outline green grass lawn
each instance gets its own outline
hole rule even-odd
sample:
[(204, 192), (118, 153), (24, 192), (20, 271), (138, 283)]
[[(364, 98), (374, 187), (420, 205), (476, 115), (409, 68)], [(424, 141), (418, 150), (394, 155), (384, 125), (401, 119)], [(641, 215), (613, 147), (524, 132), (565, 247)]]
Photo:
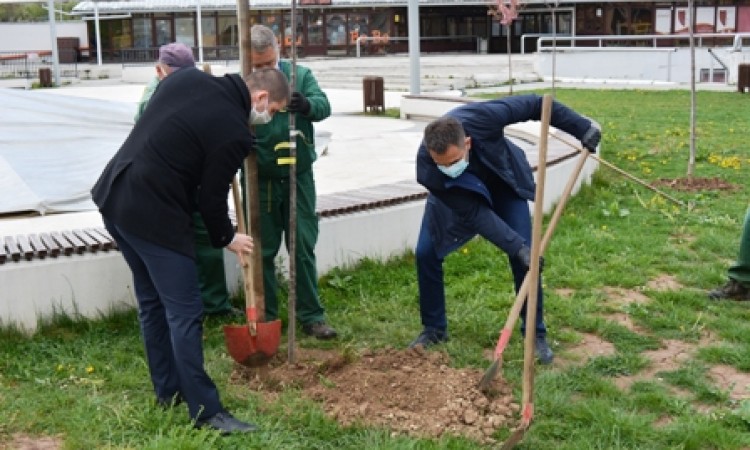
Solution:
[[(750, 303), (709, 303), (705, 291), (725, 282), (726, 269), (736, 256), (742, 222), (748, 203), (749, 152), (747, 134), (750, 98), (736, 93), (698, 92), (696, 177), (719, 177), (739, 187), (730, 191), (683, 192), (661, 188), (691, 206), (680, 208), (602, 166), (593, 181), (571, 200), (547, 252), (544, 276), (546, 315), (550, 338), (559, 360), (571, 363), (538, 368), (535, 386), (535, 419), (518, 449), (750, 449), (750, 401), (733, 399), (729, 388), (714, 384), (709, 371), (718, 364), (750, 372)], [(290, 390), (270, 404), (249, 389), (228, 382), (233, 362), (226, 353), (219, 320), (206, 322), (206, 365), (229, 409), (241, 418), (258, 423), (263, 430), (252, 435), (221, 438), (213, 433), (192, 429), (182, 408), (167, 413), (154, 406), (135, 313), (117, 314), (100, 321), (83, 321), (60, 317), (29, 338), (7, 327), (0, 332), (0, 448), (15, 435), (57, 437), (66, 449), (166, 449), (448, 449), (481, 448), (462, 438), (433, 440), (391, 436), (388, 430), (340, 427), (325, 416), (319, 406)], [(604, 158), (645, 181), (686, 176), (688, 163), (690, 94), (686, 91), (555, 90), (557, 99), (602, 123)], [(420, 330), (413, 253), (386, 262), (364, 261), (355, 268), (334, 270), (323, 277), (319, 287), (331, 321), (343, 336), (335, 343), (318, 344), (304, 339), (302, 345), (346, 349), (404, 347)], [(479, 238), (447, 258), (445, 267), (451, 340), (445, 347), (456, 367), (488, 367), (482, 351), (493, 347), (514, 297), (506, 256)], [(653, 354), (669, 342), (693, 348), (691, 355), (619, 389), (621, 378), (650, 372)], [(506, 352), (502, 373), (515, 387), (520, 400), (523, 350), (517, 333)], [(576, 359), (573, 355), (586, 334), (611, 344), (613, 352)], [(659, 278), (673, 281), (671, 289), (657, 289), (648, 283)], [(638, 302), (614, 298), (613, 291), (640, 295)], [(615, 318), (629, 317), (629, 324)]]

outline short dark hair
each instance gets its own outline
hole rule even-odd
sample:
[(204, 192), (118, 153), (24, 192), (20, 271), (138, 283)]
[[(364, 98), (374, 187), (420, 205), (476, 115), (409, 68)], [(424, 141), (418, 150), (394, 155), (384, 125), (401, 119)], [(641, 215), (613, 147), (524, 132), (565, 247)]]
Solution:
[(447, 150), (449, 146), (454, 145), (460, 147), (464, 144), (465, 134), (462, 124), (456, 118), (449, 116), (443, 116), (428, 124), (424, 131), (423, 141), (427, 150), (439, 154), (444, 154)]
[(269, 100), (272, 102), (281, 102), (288, 104), (291, 94), (291, 89), (288, 81), (285, 75), (279, 70), (273, 68), (257, 69), (244, 77), (250, 91), (261, 90), (265, 90), (269, 92)]

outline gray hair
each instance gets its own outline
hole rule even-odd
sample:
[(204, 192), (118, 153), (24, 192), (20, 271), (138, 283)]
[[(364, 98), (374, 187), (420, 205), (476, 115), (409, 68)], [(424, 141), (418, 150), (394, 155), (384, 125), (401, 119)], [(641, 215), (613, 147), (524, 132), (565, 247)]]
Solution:
[(288, 81), (285, 75), (280, 71), (276, 69), (267, 68), (254, 71), (247, 75), (244, 79), (251, 93), (257, 90), (265, 90), (269, 92), (269, 101), (274, 102), (281, 102), (288, 105), (291, 94), (291, 89)]
[(450, 145), (454, 145), (460, 147), (464, 144), (465, 138), (465, 133), (462, 124), (455, 118), (451, 116), (443, 116), (428, 124), (424, 131), (423, 141), (427, 150), (441, 155), (445, 153)]
[(251, 44), (250, 44), (252, 51), (259, 53), (265, 52), (271, 47), (278, 53), (279, 49), (278, 46), (278, 42), (274, 33), (269, 27), (259, 24), (251, 26)]

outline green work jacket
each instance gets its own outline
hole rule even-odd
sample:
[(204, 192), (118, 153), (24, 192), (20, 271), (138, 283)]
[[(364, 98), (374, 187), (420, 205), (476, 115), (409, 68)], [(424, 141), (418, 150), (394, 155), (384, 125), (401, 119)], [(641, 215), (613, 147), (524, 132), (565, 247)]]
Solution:
[[(303, 134), (297, 136), (296, 150), (297, 156), (297, 173), (302, 173), (310, 169), (317, 156), (315, 149), (313, 122), (318, 122), (330, 116), (331, 112), (330, 104), (326, 95), (320, 88), (310, 69), (296, 64), (296, 85), (293, 89), (304, 94), (310, 103), (311, 109), (307, 115), (296, 113), (295, 128)], [(289, 156), (289, 148), (275, 150), (277, 144), (289, 141), (289, 113), (285, 111), (280, 111), (273, 115), (272, 121), (267, 124), (255, 126), (256, 148), (258, 155), (258, 169), (260, 178), (285, 178), (289, 176), (289, 165), (278, 165), (278, 160)], [(280, 70), (290, 79), (291, 63), (285, 60), (280, 60)]]

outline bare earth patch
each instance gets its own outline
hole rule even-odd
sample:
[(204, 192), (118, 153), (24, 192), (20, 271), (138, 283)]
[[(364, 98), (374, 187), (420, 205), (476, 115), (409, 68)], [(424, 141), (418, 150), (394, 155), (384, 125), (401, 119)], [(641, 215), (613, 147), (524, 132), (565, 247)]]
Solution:
[(648, 289), (661, 292), (668, 291), (673, 291), (681, 289), (683, 286), (678, 282), (674, 276), (666, 274), (663, 274), (649, 281), (646, 286)]
[(634, 303), (641, 304), (650, 301), (649, 297), (637, 291), (615, 287), (608, 286), (603, 288), (604, 293), (616, 304), (621, 305), (626, 305)]
[(568, 298), (572, 297), (575, 292), (575, 290), (570, 288), (558, 288), (553, 291), (557, 294), (557, 295), (564, 298)]
[(343, 356), (340, 352), (302, 349), (298, 354), (296, 364), (288, 364), (280, 357), (260, 371), (236, 365), (232, 375), (232, 382), (249, 385), (252, 389), (274, 395), (287, 387), (298, 387), (304, 396), (320, 402), (328, 415), (345, 426), (357, 423), (390, 429), (395, 433), (436, 438), (445, 434), (463, 436), (481, 443), (494, 443), (492, 436), (499, 429), (515, 427), (519, 405), (513, 401), (511, 388), (500, 375), (495, 379), (492, 395), (487, 396), (475, 388), (485, 371), (478, 369), (458, 369), (450, 367), (448, 356), (442, 352), (417, 349), (407, 350), (384, 349), (375, 351), (367, 350), (358, 355)]
[(629, 376), (622, 376), (614, 378), (615, 383), (621, 390), (627, 390), (631, 385), (637, 381), (652, 379), (657, 373), (662, 372), (672, 371), (678, 368), (687, 360), (692, 357), (695, 350), (696, 345), (677, 340), (666, 340), (662, 342), (662, 348), (656, 350), (643, 352), (643, 355), (651, 361), (651, 365), (635, 375)]
[(587, 360), (594, 357), (609, 356), (615, 354), (615, 348), (613, 344), (594, 334), (586, 333), (582, 333), (580, 342), (565, 351), (565, 358), (556, 358), (555, 362), (555, 366), (565, 367), (574, 363), (580, 365), (585, 364)]
[(692, 177), (694, 178), (660, 179), (652, 183), (656, 187), (668, 187), (679, 191), (694, 192), (708, 190), (720, 190), (724, 191), (729, 190), (736, 190), (740, 187), (717, 177), (707, 178)]
[(62, 444), (61, 440), (55, 437), (48, 437), (32, 436), (20, 434), (13, 434), (9, 442), (0, 442), (0, 450), (58, 450), (62, 448)]
[(750, 373), (741, 372), (732, 366), (724, 365), (719, 365), (709, 368), (709, 374), (714, 382), (721, 390), (729, 392), (729, 398), (736, 401), (750, 399)]
[(629, 314), (625, 313), (612, 313), (603, 317), (614, 322), (626, 328), (630, 331), (639, 334), (647, 334), (647, 331), (633, 322), (633, 321)]

